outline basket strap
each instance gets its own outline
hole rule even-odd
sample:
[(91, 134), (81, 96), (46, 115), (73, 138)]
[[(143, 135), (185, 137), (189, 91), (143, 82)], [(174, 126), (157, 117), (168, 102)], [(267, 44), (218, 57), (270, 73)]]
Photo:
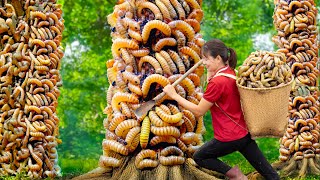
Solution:
[(235, 75), (224, 73), (219, 73), (217, 74), (213, 77), (222, 76), (223, 76), (231, 78), (235, 80), (237, 79)]
[[(215, 104), (228, 118), (240, 127), (245, 130), (249, 132), (247, 128), (245, 128), (232, 119), (219, 105), (215, 102)], [(224, 73), (219, 73), (221, 72), (217, 73), (214, 77), (221, 76), (223, 76), (231, 78), (235, 80), (237, 79), (235, 75)]]
[(237, 125), (248, 132), (250, 131), (246, 128), (245, 128), (231, 118), (219, 105), (215, 102), (215, 104), (227, 117)]

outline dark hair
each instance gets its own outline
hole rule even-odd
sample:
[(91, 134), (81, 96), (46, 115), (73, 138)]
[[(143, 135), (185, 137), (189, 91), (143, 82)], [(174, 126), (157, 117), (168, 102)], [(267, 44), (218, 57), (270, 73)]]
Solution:
[(213, 39), (207, 42), (206, 42), (202, 48), (202, 54), (205, 55), (209, 54), (211, 56), (215, 58), (219, 55), (222, 59), (224, 63), (229, 65), (231, 68), (235, 69), (235, 68), (237, 64), (237, 58), (236, 53), (233, 49), (226, 46), (221, 40), (217, 39)]

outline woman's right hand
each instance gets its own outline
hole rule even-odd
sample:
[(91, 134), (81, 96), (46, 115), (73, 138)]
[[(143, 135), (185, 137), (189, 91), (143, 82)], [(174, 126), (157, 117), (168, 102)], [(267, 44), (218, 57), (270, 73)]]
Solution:
[(165, 92), (170, 98), (175, 99), (176, 96), (178, 95), (174, 87), (175, 86), (173, 86), (170, 84), (169, 84), (163, 88), (163, 92)]

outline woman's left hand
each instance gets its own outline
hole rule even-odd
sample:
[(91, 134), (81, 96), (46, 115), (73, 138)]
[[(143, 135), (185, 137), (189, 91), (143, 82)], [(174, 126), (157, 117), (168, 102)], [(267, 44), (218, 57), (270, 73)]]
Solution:
[(174, 87), (175, 86), (173, 86), (170, 84), (168, 85), (163, 88), (163, 92), (165, 92), (170, 98), (175, 99), (176, 96), (178, 95)]

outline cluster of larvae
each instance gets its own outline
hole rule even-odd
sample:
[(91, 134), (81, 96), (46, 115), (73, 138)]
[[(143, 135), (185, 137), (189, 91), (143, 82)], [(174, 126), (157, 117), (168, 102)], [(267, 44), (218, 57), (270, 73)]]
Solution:
[(290, 112), (287, 130), (284, 135), (280, 140), (280, 154), (279, 158), (287, 167), (283, 169), (284, 173), (294, 173), (296, 170), (301, 177), (308, 173), (320, 175), (320, 149), (319, 138), (320, 140), (319, 110), (320, 104), (318, 94), (318, 85), (319, 69), (316, 65), (318, 61), (318, 53), (317, 38), (318, 34), (317, 27), (317, 9), (314, 0), (291, 1), (275, 0), (274, 20), (274, 24), (278, 32), (273, 38), (273, 40), (279, 48), (278, 52), (283, 52), (286, 56), (286, 62), (290, 67), (294, 79), (289, 100), (289, 112)]
[(264, 88), (275, 87), (281, 85), (286, 84), (290, 82), (292, 78), (292, 74), (290, 68), (286, 63), (286, 56), (282, 53), (275, 53), (264, 51), (257, 51), (250, 54), (248, 58), (244, 61), (243, 65), (239, 67), (238, 72), (238, 77), (237, 82), (239, 85), (251, 88)]
[[(164, 165), (177, 165), (185, 163), (185, 157), (192, 157), (193, 153), (203, 144), (202, 136), (205, 131), (203, 117), (197, 117), (190, 111), (180, 106), (167, 96), (159, 100), (154, 108), (149, 111), (146, 116), (140, 119), (135, 116), (134, 111), (147, 101), (161, 93), (163, 87), (174, 82), (196, 63), (200, 61), (201, 49), (205, 42), (200, 33), (200, 23), (203, 17), (203, 12), (200, 7), (203, 2), (194, 0), (179, 0), (131, 1), (119, 1), (112, 14), (108, 15), (108, 21), (112, 30), (111, 35), (113, 42), (111, 49), (113, 58), (107, 61), (107, 73), (110, 86), (107, 92), (107, 99), (108, 105), (103, 112), (108, 116), (104, 121), (104, 126), (106, 130), (106, 137), (103, 141), (103, 154), (100, 158), (99, 163), (101, 167), (112, 169), (121, 166), (121, 157), (131, 154), (136, 155), (135, 166), (140, 169), (156, 167), (160, 163)], [(175, 88), (179, 95), (198, 105), (203, 93), (201, 81), (204, 71), (204, 66), (200, 66), (179, 84)]]
[(58, 88), (62, 83), (59, 71), (62, 58), (64, 54), (60, 45), (62, 38), (62, 32), (64, 27), (61, 8), (55, 1), (39, 0), (21, 1), (14, 0), (10, 1), (0, 2), (0, 37), (1, 41), (0, 46), (0, 117), (0, 175), (16, 175), (21, 173), (25, 173), (31, 178), (42, 178), (49, 177), (53, 178), (61, 173), (58, 164), (57, 144), (62, 141), (56, 137), (59, 135), (59, 119), (56, 114), (57, 102), (60, 92)]

